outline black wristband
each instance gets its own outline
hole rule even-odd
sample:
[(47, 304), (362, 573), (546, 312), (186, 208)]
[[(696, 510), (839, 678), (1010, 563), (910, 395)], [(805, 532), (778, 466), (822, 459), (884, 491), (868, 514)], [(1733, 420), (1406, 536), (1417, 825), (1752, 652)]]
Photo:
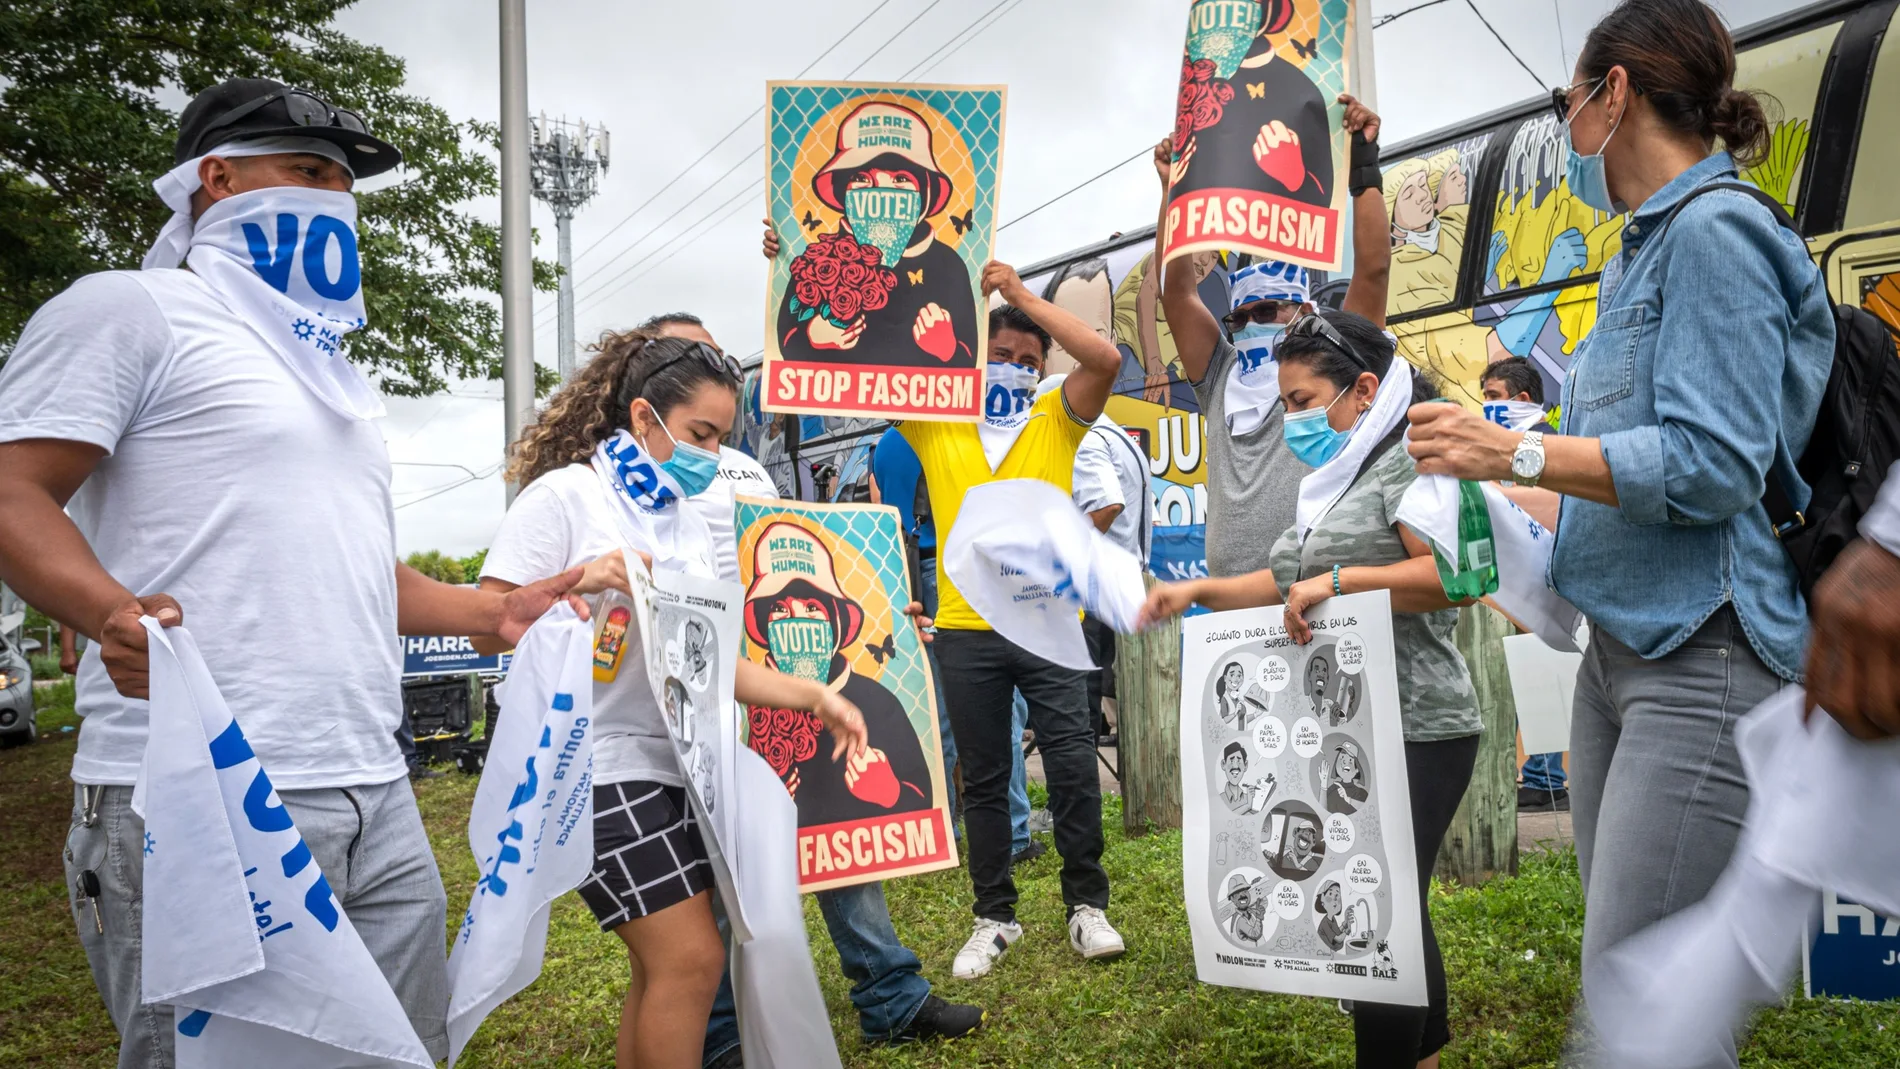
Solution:
[(1351, 136), (1349, 183), (1349, 192), (1354, 197), (1369, 189), (1382, 188), (1382, 175), (1379, 165), (1379, 155), (1377, 143), (1366, 139), (1362, 131), (1354, 131)]

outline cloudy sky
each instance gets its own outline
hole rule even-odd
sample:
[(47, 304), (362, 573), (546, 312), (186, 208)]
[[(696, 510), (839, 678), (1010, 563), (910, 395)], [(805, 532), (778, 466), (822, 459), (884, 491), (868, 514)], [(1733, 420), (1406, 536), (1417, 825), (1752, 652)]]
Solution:
[[(999, 219), (1005, 224), (1152, 143), (1171, 127), (1186, 0), (826, 0), (696, 0), (688, 5), (598, 0), (536, 0), (528, 6), (529, 110), (605, 124), (612, 132), (612, 166), (597, 197), (574, 221), (577, 333), (584, 339), (662, 311), (689, 310), (703, 316), (724, 348), (745, 355), (762, 346), (765, 275), (757, 247), (764, 206), (761, 107), (767, 79), (793, 77), (816, 59), (808, 78), (1006, 84), (1009, 94)], [(1566, 82), (1581, 40), (1613, 0), (1440, 0), (1375, 31), (1377, 95), (1388, 144), (1453, 124)], [(399, 549), (467, 553), (487, 545), (502, 516), (503, 492), (498, 476), (465, 481), (498, 463), (503, 437), (499, 383), (469, 382), (443, 397), (390, 400), (386, 432), (396, 469)], [(409, 86), (458, 117), (499, 117), (497, 5), (456, 0), (364, 0), (339, 18), (340, 28), (407, 60)], [(1140, 159), (998, 234), (998, 257), (1023, 265), (1152, 222), (1159, 193), (1152, 169)], [(1799, 5), (1785, 0), (1713, 0), (1738, 28)], [(536, 297), (536, 357), (555, 363), (554, 296)], [(536, 202), (537, 256), (553, 259), (553, 217)], [(1374, 20), (1420, 5), (1423, 0), (1372, 0)], [(1536, 76), (1520, 67), (1481, 23), (1472, 3)], [(725, 139), (677, 183), (683, 168)], [(497, 218), (498, 204), (475, 207)]]

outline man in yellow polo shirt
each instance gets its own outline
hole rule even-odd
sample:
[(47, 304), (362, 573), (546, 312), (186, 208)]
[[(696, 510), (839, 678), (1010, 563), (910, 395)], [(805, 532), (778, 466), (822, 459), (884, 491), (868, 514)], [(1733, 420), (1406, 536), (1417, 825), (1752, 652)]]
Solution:
[[(1008, 795), (1012, 761), (1012, 691), (1024, 694), (1046, 774), (1072, 947), (1087, 960), (1123, 954), (1123, 940), (1105, 917), (1110, 885), (1100, 862), (1103, 847), (1100, 792), (1085, 673), (1062, 667), (1030, 653), (997, 634), (942, 571), (943, 552), (937, 555), (939, 600), (935, 646), (963, 771), (968, 863), (975, 894), (973, 933), (954, 960), (953, 975), (966, 980), (984, 975), (1024, 931), (1013, 916), (1017, 893), (1010, 874), (1011, 836)], [(981, 424), (910, 421), (899, 430), (919, 456), (939, 539), (952, 538), (957, 514), (969, 488), (999, 479), (1032, 478), (1048, 481), (1070, 494), (1077, 449), (1111, 392), (1121, 362), (1117, 349), (1080, 319), (1029, 292), (1012, 267), (994, 261), (985, 268), (983, 289), (1009, 303), (991, 312), (985, 415)], [(1060, 389), (1034, 399), (1052, 337), (1078, 362)]]

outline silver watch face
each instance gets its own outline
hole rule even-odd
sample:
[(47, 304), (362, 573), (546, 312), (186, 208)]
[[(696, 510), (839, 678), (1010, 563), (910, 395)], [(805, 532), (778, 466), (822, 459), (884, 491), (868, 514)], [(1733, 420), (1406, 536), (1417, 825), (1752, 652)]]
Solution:
[(1521, 447), (1513, 454), (1511, 465), (1513, 475), (1520, 480), (1533, 479), (1540, 475), (1544, 466), (1544, 455), (1538, 450)]

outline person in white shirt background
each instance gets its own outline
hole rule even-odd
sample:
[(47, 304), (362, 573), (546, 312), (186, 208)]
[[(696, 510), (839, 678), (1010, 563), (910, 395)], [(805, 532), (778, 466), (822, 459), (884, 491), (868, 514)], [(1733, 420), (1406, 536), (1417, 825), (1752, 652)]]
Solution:
[[(582, 575), (576, 568), (503, 597), (437, 583), (397, 562), (389, 469), (378, 392), (341, 354), (342, 337), (365, 326), (352, 183), (400, 164), (397, 148), (370, 135), (361, 117), (269, 79), (233, 79), (199, 93), (182, 112), (173, 169), (153, 185), (174, 213), (139, 270), (87, 274), (33, 315), (0, 375), (0, 581), (90, 641), (78, 665), (76, 707), (83, 720), (74, 761), (75, 805), (64, 860), (74, 920), (97, 986), (121, 1037), (119, 1065), (168, 1069), (173, 1063), (173, 1010), (140, 1002), (144, 822), (129, 806), (147, 741), (148, 663), (142, 615), (189, 628), (219, 688), (333, 891), (432, 1054), (446, 1056), (445, 894), (394, 737), (402, 713), (398, 635), (483, 634), (509, 646)], [(246, 247), (277, 241), (268, 259)]]
[[(853, 981), (851, 995), (866, 1041), (882, 1043), (924, 1038), (956, 1038), (975, 1030), (985, 1018), (981, 1007), (947, 1002), (934, 994), (915, 954), (902, 943), (893, 926), (880, 881), (815, 893), (845, 976)], [(719, 578), (735, 582), (740, 580), (734, 510), (735, 494), (776, 499), (780, 495), (770, 477), (754, 458), (723, 444), (719, 448), (718, 474), (706, 492), (687, 498), (686, 509), (700, 515), (710, 530)], [(709, 1069), (721, 1069), (743, 1065), (733, 991), (729, 974), (720, 982), (707, 1027), (702, 1062)], [(685, 312), (674, 312), (649, 318), (637, 329), (658, 336), (683, 338), (719, 347), (699, 316)]]

